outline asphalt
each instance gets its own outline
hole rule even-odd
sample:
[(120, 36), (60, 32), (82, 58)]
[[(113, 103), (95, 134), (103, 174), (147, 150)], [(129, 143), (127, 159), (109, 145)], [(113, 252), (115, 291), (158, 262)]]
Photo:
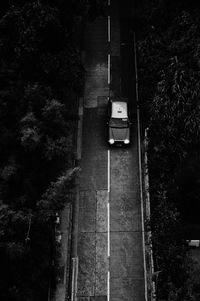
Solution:
[[(84, 62), (86, 73), (85, 91), (81, 113), (80, 136), (82, 136), (79, 152), (81, 171), (80, 176), (76, 210), (73, 256), (78, 258), (77, 289), (77, 301), (107, 301), (107, 274), (110, 270), (110, 301), (117, 301), (145, 301), (143, 249), (142, 242), (142, 225), (140, 196), (137, 129), (135, 117), (133, 113), (132, 144), (127, 148), (110, 148), (110, 171), (111, 175), (110, 192), (108, 194), (108, 152), (106, 118), (106, 105), (109, 93), (115, 96), (121, 95), (129, 97), (134, 111), (135, 105), (134, 90), (130, 90), (131, 81), (129, 64), (122, 59), (130, 52), (123, 49), (121, 44), (122, 34), (120, 30), (120, 10), (119, 1), (113, 1), (111, 12), (111, 42), (110, 46), (111, 56), (111, 83), (109, 92), (107, 63), (108, 55), (107, 18), (100, 18), (95, 22), (88, 25), (85, 34), (85, 48)], [(107, 242), (108, 238), (107, 212), (108, 198), (110, 203), (110, 258), (108, 258)]]

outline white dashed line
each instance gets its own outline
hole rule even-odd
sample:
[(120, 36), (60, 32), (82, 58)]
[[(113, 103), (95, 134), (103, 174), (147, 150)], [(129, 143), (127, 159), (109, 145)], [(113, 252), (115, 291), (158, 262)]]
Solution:
[(111, 36), (110, 25), (110, 16), (108, 16), (108, 42), (112, 41), (111, 40)]
[(108, 201), (107, 209), (108, 215), (108, 255), (107, 253), (109, 259), (110, 255), (110, 208), (109, 199)]
[(108, 271), (108, 280), (107, 293), (107, 301), (111, 300), (110, 299), (110, 271)]
[(108, 194), (110, 191), (110, 150), (108, 150)]
[(110, 85), (110, 54), (108, 54), (108, 85)]

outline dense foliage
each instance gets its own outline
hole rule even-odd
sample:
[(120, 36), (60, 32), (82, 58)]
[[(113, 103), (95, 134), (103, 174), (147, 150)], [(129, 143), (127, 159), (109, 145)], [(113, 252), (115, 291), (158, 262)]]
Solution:
[(83, 26), (87, 19), (103, 13), (102, 1), (85, 1), (23, 0), (1, 1), (0, 8), (0, 138), (1, 142), (0, 155), (0, 270), (0, 297), (1, 301), (47, 300), (48, 289), (53, 271), (52, 263), (54, 259), (55, 245), (54, 225), (56, 212), (62, 209), (63, 204), (70, 201), (70, 192), (73, 187), (73, 176), (76, 170), (73, 169), (73, 135), (76, 122), (76, 99), (82, 92), (84, 76), (80, 58), (81, 39)]
[(182, 301), (199, 300), (200, 296), (200, 291), (198, 287), (199, 279), (196, 272), (197, 268), (187, 255), (186, 239), (199, 239), (200, 227), (198, 219), (200, 192), (199, 186), (200, 162), (199, 150), (200, 146), (200, 130), (199, 126), (200, 118), (200, 79), (199, 64), (200, 24), (199, 20), (200, 6), (194, 1), (176, 1), (142, 1), (138, 6), (137, 20), (139, 25), (138, 34), (140, 97), (143, 115), (143, 124), (149, 127), (149, 157), (150, 187), (152, 218), (151, 216), (152, 238), (156, 270), (160, 271), (158, 278), (158, 300)]

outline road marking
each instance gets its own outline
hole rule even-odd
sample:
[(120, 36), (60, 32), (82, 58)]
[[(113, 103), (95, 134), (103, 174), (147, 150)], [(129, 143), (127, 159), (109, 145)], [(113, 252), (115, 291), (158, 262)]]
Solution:
[(107, 276), (108, 280), (107, 293), (107, 301), (111, 300), (110, 299), (110, 271), (108, 271), (108, 275)]
[(108, 42), (112, 41), (111, 40), (111, 36), (110, 27), (110, 16), (108, 16)]
[[(108, 194), (107, 213), (107, 224), (108, 240), (107, 253), (108, 259), (108, 263), (107, 280), (107, 301), (110, 301), (110, 202), (109, 204), (110, 200), (110, 150), (108, 150), (108, 175), (107, 173), (108, 179)], [(111, 39), (111, 23), (110, 16), (108, 16), (108, 43), (110, 43)], [(110, 54), (108, 54), (108, 77), (109, 95), (110, 93)], [(108, 5), (110, 8), (110, 0), (108, 0)]]
[(140, 189), (141, 209), (142, 228), (142, 232), (143, 252), (143, 258), (144, 270), (144, 274), (145, 294), (145, 300), (147, 301), (147, 278), (146, 265), (145, 250), (145, 246), (144, 227), (144, 207), (143, 200), (142, 181), (142, 174), (141, 155), (141, 146), (140, 127), (140, 115), (139, 106), (138, 87), (138, 83), (137, 64), (136, 46), (136, 42), (135, 31), (134, 33), (134, 53), (135, 69), (136, 87), (136, 91), (137, 111), (137, 121), (138, 141), (138, 149), (139, 169), (139, 175)]
[(108, 255), (107, 253), (109, 259), (110, 255), (110, 208), (109, 199), (108, 201), (107, 207), (108, 221)]
[(107, 231), (108, 235), (107, 248), (108, 266), (107, 279), (107, 301), (111, 300), (110, 299), (110, 150), (108, 150), (108, 169), (107, 173), (108, 179), (108, 189), (107, 187), (108, 192), (108, 196), (107, 211)]
[(110, 54), (108, 54), (108, 85), (110, 85)]
[(110, 191), (110, 150), (108, 150), (108, 194)]

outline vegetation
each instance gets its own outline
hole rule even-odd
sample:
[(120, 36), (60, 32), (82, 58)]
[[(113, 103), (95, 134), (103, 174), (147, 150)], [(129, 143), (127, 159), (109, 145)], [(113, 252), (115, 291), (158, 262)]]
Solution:
[(47, 300), (49, 282), (55, 272), (52, 266), (55, 249), (54, 225), (56, 212), (62, 209), (65, 203), (71, 201), (69, 196), (73, 185), (73, 180), (76, 169), (73, 169), (73, 134), (76, 121), (76, 99), (82, 92), (84, 74), (80, 58), (82, 27), (89, 17), (101, 14), (103, 10), (102, 1), (87, 1), (87, 6), (83, 1), (25, 0), (3, 0), (0, 6), (0, 107), (0, 138), (1, 142), (0, 155), (0, 261), (1, 268), (0, 275), (0, 297), (1, 301), (16, 300)]
[(153, 245), (156, 269), (162, 272), (158, 275), (158, 300), (182, 301), (199, 300), (200, 292), (198, 287), (199, 277), (195, 276), (199, 270), (187, 255), (187, 247), (185, 242), (191, 235), (188, 225), (196, 225), (200, 230), (197, 214), (199, 207), (200, 192), (199, 188), (200, 160), (199, 154), (200, 140), (200, 130), (199, 126), (200, 116), (200, 96), (199, 49), (200, 39), (199, 32), (200, 24), (199, 20), (200, 6), (196, 1), (181, 1), (175, 2), (162, 0), (164, 1), (142, 1), (137, 8), (138, 35), (140, 92), (140, 99), (142, 103), (144, 126), (149, 126), (149, 160), (151, 207), (152, 215), (151, 220)]

